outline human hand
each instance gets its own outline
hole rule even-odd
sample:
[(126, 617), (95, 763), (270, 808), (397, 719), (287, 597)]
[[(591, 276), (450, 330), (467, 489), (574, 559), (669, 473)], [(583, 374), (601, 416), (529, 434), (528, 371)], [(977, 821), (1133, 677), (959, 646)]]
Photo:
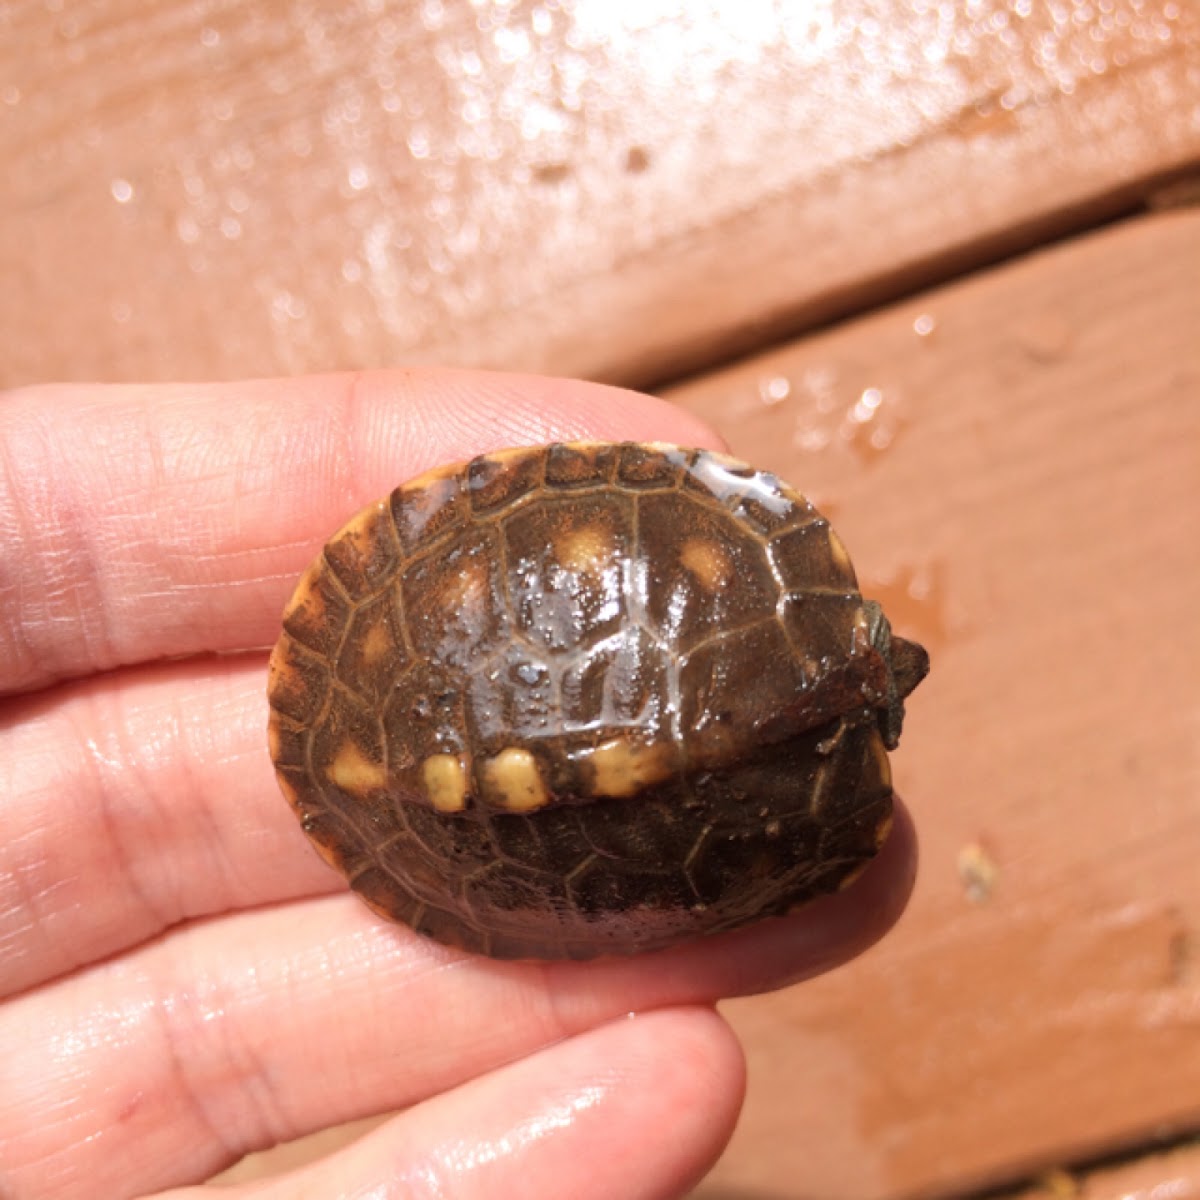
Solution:
[(681, 1195), (713, 1163), (732, 1131), (743, 1092), (743, 1061), (734, 1036), (712, 1007), (718, 998), (778, 988), (844, 962), (879, 937), (899, 915), (912, 883), (915, 842), (903, 814), (881, 856), (854, 886), (791, 917), (641, 958), (583, 963), (498, 963), (454, 952), (374, 916), (314, 854), (274, 782), (266, 747), (265, 661), (285, 598), (322, 539), (359, 507), (424, 469), (505, 445), (577, 438), (656, 440), (715, 446), (714, 436), (681, 410), (633, 393), (562, 381), (434, 370), (204, 386), (39, 388), (0, 398), (0, 1044), (0, 1197), (137, 1197), (202, 1181), (249, 1151), (365, 1115), (405, 1109), (356, 1143), (292, 1175), (240, 1189), (255, 1196), (668, 1197)]

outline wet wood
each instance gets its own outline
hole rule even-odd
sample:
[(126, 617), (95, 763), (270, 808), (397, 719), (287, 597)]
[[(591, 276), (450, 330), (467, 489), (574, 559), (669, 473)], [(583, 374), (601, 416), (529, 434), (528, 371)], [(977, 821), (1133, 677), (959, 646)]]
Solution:
[(93, 5), (8, 5), (0, 14), (0, 151), (6, 168), (0, 229), (0, 385), (47, 379), (209, 379), (424, 361), (505, 366), (644, 383), (696, 368), (1127, 207), (1159, 178), (1200, 158), (1193, 97), (1200, 56), (1200, 8), (1170, 0), (986, 6), (905, 0), (788, 6), (400, 3), (319, 6), (101, 0)]
[(1184, 210), (1128, 222), (918, 298), (673, 391), (674, 399), (725, 429), (736, 452), (781, 471), (829, 509), (859, 568), (865, 593), (882, 597), (896, 627), (929, 645), (934, 671), (913, 702), (895, 773), (921, 833), (922, 873), (912, 909), (893, 936), (856, 964), (814, 984), (726, 1009), (748, 1043), (753, 1085), (741, 1129), (702, 1196), (895, 1198), (960, 1194), (1200, 1126), (1200, 740), (1196, 737), (1200, 586), (1195, 549), (1200, 540), (1200, 211)]
[[(922, 833), (923, 873), (911, 914), (885, 945), (831, 979), (727, 1009), (749, 1044), (753, 1087), (739, 1134), (701, 1197), (903, 1200), (1008, 1184), (1200, 1126), (1200, 747), (1196, 710), (1200, 591), (1200, 220), (1187, 183), (1160, 191), (1158, 182), (1200, 161), (1194, 97), (1200, 66), (1200, 6), (1163, 0), (989, 6), (894, 0), (681, 16), (682, 6), (399, 4), (308, 6), (100, 1), (89, 6), (24, 4), (0, 10), (0, 146), (6, 166), (0, 232), (0, 380), (217, 378), (439, 359), (644, 382), (700, 368), (842, 316), (844, 323), (671, 392), (726, 431), (735, 449), (796, 479), (836, 520), (871, 592), (934, 653), (934, 673), (918, 694), (895, 771)], [(1195, 1192), (1196, 1155), (1181, 1154), (1064, 1178), (1091, 1200)], [(1130, 210), (1146, 194), (1179, 206), (1004, 263), (1033, 242)], [(859, 320), (852, 314), (904, 292), (914, 298)]]

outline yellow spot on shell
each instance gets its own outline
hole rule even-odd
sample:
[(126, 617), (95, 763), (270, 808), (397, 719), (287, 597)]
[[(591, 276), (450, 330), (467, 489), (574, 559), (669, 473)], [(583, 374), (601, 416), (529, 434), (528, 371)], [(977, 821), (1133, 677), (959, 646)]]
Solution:
[(467, 783), (465, 770), (459, 758), (449, 754), (435, 754), (424, 760), (422, 771), (423, 781), (432, 806), (439, 812), (460, 812), (466, 807)]
[(681, 562), (707, 591), (714, 592), (729, 583), (732, 577), (732, 567), (727, 554), (718, 543), (708, 538), (692, 537), (685, 542), (681, 554)]
[(362, 648), (362, 656), (365, 666), (372, 666), (381, 658), (387, 654), (392, 647), (391, 639), (386, 625), (381, 622), (371, 626), (363, 641)]
[(674, 756), (670, 747), (664, 744), (645, 746), (622, 739), (615, 739), (595, 747), (587, 756), (594, 772), (593, 793), (598, 796), (627, 798), (650, 786), (669, 778), (674, 764)]
[(573, 530), (558, 539), (555, 549), (558, 560), (565, 568), (581, 574), (602, 572), (613, 559), (613, 545), (608, 531), (600, 526), (592, 525)]
[(550, 796), (542, 779), (536, 759), (530, 751), (510, 746), (483, 764), (481, 781), (486, 797), (493, 805), (511, 812), (529, 812), (549, 803)]
[(351, 793), (364, 793), (384, 786), (388, 778), (382, 765), (368, 759), (352, 741), (347, 740), (339, 750), (327, 771), (327, 776), (336, 787)]

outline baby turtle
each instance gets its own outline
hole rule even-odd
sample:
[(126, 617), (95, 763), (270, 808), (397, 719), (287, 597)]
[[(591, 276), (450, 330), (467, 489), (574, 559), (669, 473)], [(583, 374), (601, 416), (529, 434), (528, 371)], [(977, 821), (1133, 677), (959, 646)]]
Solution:
[(270, 747), (280, 784), (316, 847), (377, 912), (443, 942), (496, 957), (579, 958), (646, 951), (782, 913), (853, 880), (884, 842), (891, 822), (892, 792), (887, 751), (898, 744), (905, 698), (929, 669), (924, 649), (892, 635), (879, 605), (862, 599), (846, 549), (816, 508), (777, 478), (720, 454), (654, 444), (573, 443), (500, 451), (424, 474), (353, 517), (309, 567), (289, 604), (270, 664)]

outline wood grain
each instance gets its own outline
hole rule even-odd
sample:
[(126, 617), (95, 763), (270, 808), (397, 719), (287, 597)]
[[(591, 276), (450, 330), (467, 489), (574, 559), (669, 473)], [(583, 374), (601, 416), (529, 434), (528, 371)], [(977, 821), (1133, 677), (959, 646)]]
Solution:
[(1200, 1128), (1200, 631), (1194, 616), (1200, 601), (1200, 211), (1140, 218), (947, 287), (672, 391), (673, 399), (725, 429), (736, 452), (777, 470), (830, 509), (868, 593), (882, 597), (896, 627), (930, 646), (934, 670), (913, 701), (895, 777), (919, 824), (923, 871), (911, 911), (886, 943), (846, 970), (790, 992), (727, 1006), (749, 1049), (753, 1086), (739, 1134), (701, 1197), (882, 1198), (953, 1195), (1136, 1144), (1152, 1135)]
[(0, 7), (0, 155), (5, 163), (0, 240), (0, 385), (48, 379), (210, 379), (435, 360), (641, 382), (692, 369), (1124, 208), (1161, 176), (1200, 159), (1200, 7), (1175, 0), (1073, 0), (1060, 4), (936, 4), (926, 0), (839, 0), (838, 4), (686, 6), (671, 1), (482, 4), (369, 0), (348, 4), (98, 1), (87, 6), (27, 3)]
[(1153, 1150), (1126, 1160), (1077, 1173), (1056, 1169), (1046, 1173), (1034, 1187), (1002, 1196), (995, 1195), (990, 1200), (1200, 1200), (1200, 1143), (1191, 1143), (1168, 1150)]

